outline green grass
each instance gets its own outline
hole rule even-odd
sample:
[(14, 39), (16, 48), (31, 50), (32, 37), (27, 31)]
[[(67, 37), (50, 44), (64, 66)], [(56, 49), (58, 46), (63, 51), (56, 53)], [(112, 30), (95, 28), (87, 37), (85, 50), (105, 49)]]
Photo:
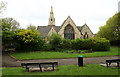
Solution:
[(77, 58), (79, 54), (80, 55), (83, 55), (83, 57), (96, 57), (107, 56), (111, 56), (118, 55), (118, 49), (120, 49), (120, 48), (116, 47), (112, 47), (111, 46), (110, 51), (95, 51), (92, 53), (80, 53), (82, 54), (75, 53), (71, 53), (57, 52), (53, 51), (55, 52), (51, 51), (52, 52), (48, 51), (50, 52), (46, 51), (38, 51), (34, 52), (36, 51), (32, 52), (19, 52), (11, 53), (12, 56), (16, 57), (16, 58), (21, 60), (28, 59), (42, 59), (57, 58)]
[(25, 73), (25, 70), (27, 69), (20, 67), (11, 67), (3, 68), (2, 70), (2, 74), (5, 75), (118, 75), (118, 70), (120, 70), (120, 69), (116, 68), (109, 68), (96, 64), (89, 64), (87, 65), (82, 66), (84, 67), (79, 67), (76, 65), (69, 65), (59, 66), (57, 70), (57, 71), (42, 72), (29, 72)]

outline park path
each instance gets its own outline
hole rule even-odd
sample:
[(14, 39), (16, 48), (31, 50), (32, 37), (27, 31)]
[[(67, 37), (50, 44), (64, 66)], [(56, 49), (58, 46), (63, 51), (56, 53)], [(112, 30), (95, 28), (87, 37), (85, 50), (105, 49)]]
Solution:
[[(2, 56), (2, 66), (5, 67), (16, 67), (21, 66), (21, 63), (28, 62), (53, 62), (57, 61), (58, 63), (58, 65), (76, 65), (78, 62), (78, 58), (71, 58), (57, 59), (44, 59), (30, 60), (17, 60), (11, 57), (10, 56), (8, 53), (3, 53)], [(97, 64), (106, 63), (104, 62), (108, 59), (118, 59), (118, 57), (120, 57), (120, 56), (108, 56), (106, 57), (95, 57), (87, 58), (83, 58), (83, 63), (86, 64)]]

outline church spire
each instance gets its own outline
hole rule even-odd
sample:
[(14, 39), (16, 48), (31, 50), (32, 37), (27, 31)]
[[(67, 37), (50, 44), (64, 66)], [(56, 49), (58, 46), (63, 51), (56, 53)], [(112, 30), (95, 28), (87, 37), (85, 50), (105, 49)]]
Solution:
[(53, 7), (51, 5), (51, 10), (49, 19), (48, 24), (48, 26), (55, 26), (55, 20), (53, 11)]

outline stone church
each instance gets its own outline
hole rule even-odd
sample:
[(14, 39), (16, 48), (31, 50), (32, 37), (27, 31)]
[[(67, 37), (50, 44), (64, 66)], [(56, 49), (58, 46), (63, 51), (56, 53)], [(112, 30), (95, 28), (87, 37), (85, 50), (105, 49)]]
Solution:
[(70, 16), (68, 16), (66, 20), (65, 19), (61, 26), (56, 26), (55, 24), (55, 20), (53, 11), (53, 7), (51, 5), (51, 9), (50, 16), (48, 22), (48, 26), (38, 26), (37, 29), (40, 33), (41, 36), (45, 39), (46, 36), (51, 36), (53, 32), (54, 33), (58, 33), (59, 34), (64, 38), (73, 40), (77, 38), (85, 39), (86, 38), (92, 38), (93, 36), (93, 34), (89, 27), (88, 28), (87, 24), (85, 24), (82, 26), (76, 26), (76, 25), (73, 20), (72, 20)]

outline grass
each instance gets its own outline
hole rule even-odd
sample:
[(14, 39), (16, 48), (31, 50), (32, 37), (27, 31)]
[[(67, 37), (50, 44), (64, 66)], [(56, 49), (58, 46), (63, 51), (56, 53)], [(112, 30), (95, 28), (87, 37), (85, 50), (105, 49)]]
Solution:
[(86, 65), (82, 66), (84, 67), (79, 67), (76, 65), (67, 65), (59, 66), (57, 70), (57, 71), (42, 72), (29, 72), (25, 73), (25, 70), (27, 69), (20, 67), (10, 67), (2, 68), (2, 74), (5, 75), (118, 75), (118, 70), (120, 70), (120, 69), (116, 68), (109, 68), (96, 64), (90, 64)]
[(16, 57), (16, 58), (21, 60), (28, 59), (42, 59), (57, 58), (77, 58), (79, 54), (80, 55), (83, 55), (83, 57), (96, 57), (107, 56), (111, 56), (118, 55), (118, 51), (120, 48), (116, 47), (112, 47), (111, 46), (110, 51), (95, 51), (92, 53), (80, 53), (82, 54), (74, 53), (66, 53), (62, 52), (48, 51), (50, 52), (46, 51), (38, 51), (34, 52), (36, 51), (32, 52), (19, 52), (11, 53), (12, 56)]

